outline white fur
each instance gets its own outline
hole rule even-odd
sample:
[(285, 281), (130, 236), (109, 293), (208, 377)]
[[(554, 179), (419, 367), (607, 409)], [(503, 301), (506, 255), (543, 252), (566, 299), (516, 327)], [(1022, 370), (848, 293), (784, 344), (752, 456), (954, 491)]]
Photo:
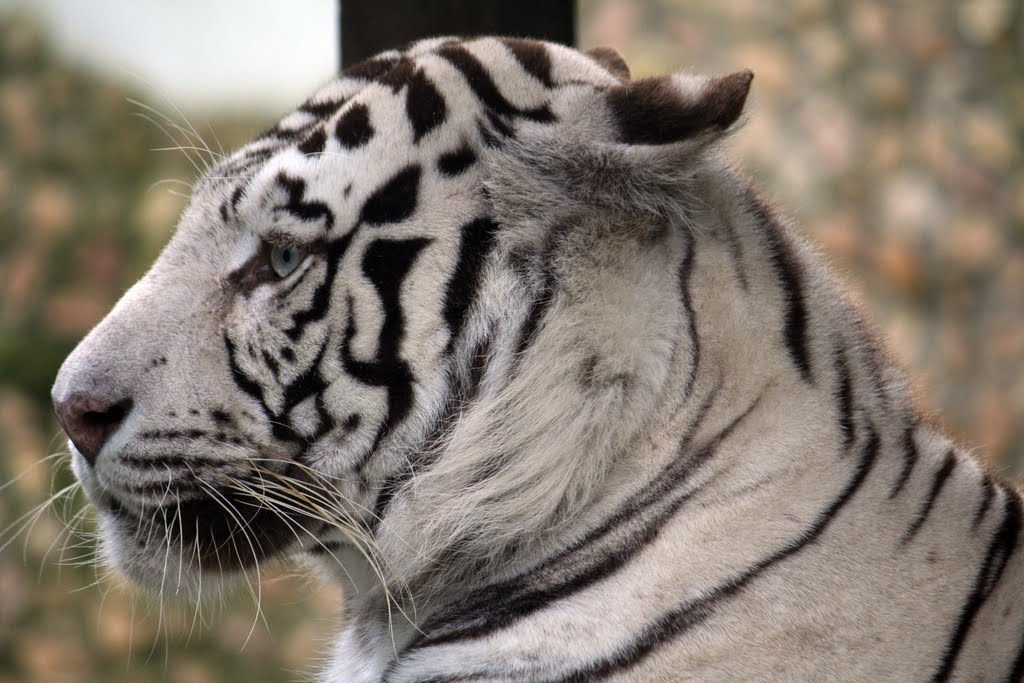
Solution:
[[(920, 419), (903, 378), (815, 251), (783, 223), (760, 221), (748, 182), (722, 157), (722, 141), (736, 118), (719, 102), (722, 81), (683, 75), (664, 80), (669, 106), (711, 113), (704, 128), (659, 144), (624, 143), (608, 93), (636, 93), (595, 61), (565, 47), (547, 46), (553, 89), (525, 70), (508, 46), (492, 38), (461, 44), (486, 69), (513, 108), (550, 107), (554, 123), (509, 116), (513, 137), (490, 149), (480, 141), (481, 101), (443, 52), (449, 39), (420, 42), (407, 53), (446, 98), (447, 121), (414, 144), (403, 90), (343, 77), (310, 98), (313, 103), (353, 98), (319, 124), (329, 132), (352, 106), (368, 105), (376, 135), (365, 147), (350, 151), (329, 134), (322, 155), (302, 155), (295, 141), (272, 137), (243, 148), (225, 167), (245, 171), (242, 183), (211, 178), (201, 185), (174, 239), (155, 266), (67, 360), (53, 389), (57, 402), (80, 390), (132, 395), (135, 407), (91, 468), (76, 456), (75, 471), (98, 506), (115, 499), (137, 514), (174, 499), (206, 499), (267, 454), (315, 472), (315, 489), (296, 490), (293, 503), (319, 513), (272, 549), (276, 557), (328, 545), (325, 562), (350, 590), (347, 614), (322, 680), (353, 681), (449, 679), (552, 680), (606, 676), (627, 680), (905, 680), (938, 675), (986, 560), (1011, 528), (1016, 495), (1005, 484), (991, 484), (971, 456)], [(1007, 544), (946, 673), (966, 681), (1006, 677), (1021, 645), (1024, 555), (1017, 537)], [(404, 332), (398, 353), (415, 379), (408, 416), (385, 432), (390, 389), (352, 376), (339, 353), (351, 325), (350, 353), (356, 362), (374, 363), (388, 316), (362, 259), (375, 242), (427, 238), (398, 292)], [(259, 241), (272, 233), (316, 250), (350, 238), (324, 315), (290, 342), (288, 322), (309, 308), (328, 269), (323, 251), (310, 256), (287, 298), (273, 281), (239, 293), (236, 272), (259, 253)], [(139, 584), (164, 591), (169, 570), (197, 583), (200, 568), (168, 538), (142, 549), (137, 530), (109, 511), (102, 514), (107, 551), (118, 567)], [(446, 323), (446, 287), (458, 267), (463, 225), (486, 215), (499, 225), (457, 338)], [(377, 227), (358, 226), (366, 199), (409, 163), (423, 167), (415, 213), (404, 222)], [(506, 624), (446, 641), (472, 618), (487, 626), (490, 615), (458, 611), (504, 580), (494, 605), (517, 591), (560, 588)], [(214, 429), (206, 413), (229, 410), (247, 439), (232, 446), (199, 436), (187, 445), (146, 441), (146, 430)], [(284, 440), (229, 369), (224, 334), (237, 347), (237, 368), (302, 438)], [(329, 207), (334, 223), (296, 216), (280, 174), (303, 181), (302, 201)], [(480, 160), (454, 179), (435, 172), (437, 158), (466, 143)], [(288, 409), (287, 386), (312, 373), (326, 388)], [(173, 477), (160, 458), (193, 456), (200, 471)], [(644, 502), (588, 545), (576, 545), (638, 499)], [(280, 131), (303, 130), (316, 117), (300, 112), (285, 118)], [(399, 481), (382, 520), (373, 517), (382, 489)], [(154, 462), (149, 472), (127, 465), (126, 453)], [(912, 470), (905, 470), (908, 438), (919, 454)], [(977, 516), (987, 486), (996, 486), (988, 511)], [(207, 460), (220, 460), (227, 473), (204, 472)], [(142, 483), (158, 488), (148, 499), (132, 491)], [(258, 150), (273, 150), (268, 160), (249, 161)], [(643, 639), (655, 631), (663, 636), (647, 649)], [(937, 489), (942, 466), (956, 465)], [(219, 213), (238, 187), (237, 203)], [(292, 345), (294, 362), (277, 356)]]

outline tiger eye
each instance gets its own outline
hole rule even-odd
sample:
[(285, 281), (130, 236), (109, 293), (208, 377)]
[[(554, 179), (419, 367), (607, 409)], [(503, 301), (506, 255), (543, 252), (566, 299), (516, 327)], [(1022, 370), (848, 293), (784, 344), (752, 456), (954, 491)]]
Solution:
[(270, 265), (277, 276), (283, 279), (293, 272), (301, 262), (302, 252), (297, 246), (275, 246), (271, 247), (269, 254)]

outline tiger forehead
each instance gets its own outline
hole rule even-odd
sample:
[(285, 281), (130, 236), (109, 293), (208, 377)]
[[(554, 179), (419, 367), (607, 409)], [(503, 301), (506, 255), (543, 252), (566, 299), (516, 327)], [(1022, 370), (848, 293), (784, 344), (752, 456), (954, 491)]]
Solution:
[(365, 102), (350, 115), (341, 111), (375, 90), (385, 89), (397, 94), (407, 88), (405, 103), (413, 125), (425, 127), (416, 131), (418, 139), (429, 130), (431, 120), (425, 118), (431, 107), (443, 106), (437, 88), (468, 87), (477, 96), (478, 104), (501, 115), (513, 114), (517, 108), (506, 99), (513, 90), (515, 97), (542, 100), (549, 96), (552, 88), (566, 83), (608, 86), (618, 84), (618, 77), (597, 61), (563, 46), (522, 39), (506, 38), (489, 38), (465, 41), (451, 38), (418, 41), (405, 49), (386, 52), (350, 67), (251, 144), (250, 153), (293, 144), (306, 154), (316, 154), (327, 139), (329, 125), (343, 126), (341, 140), (351, 148), (366, 140), (367, 113)]
[[(400, 50), (386, 52), (348, 68), (340, 76), (312, 96), (291, 115), (270, 131), (276, 135), (286, 132), (301, 136), (307, 129), (334, 114), (351, 99), (372, 84), (385, 86), (397, 92), (407, 85), (414, 86), (426, 68), (437, 85), (451, 85), (463, 79), (480, 96), (481, 104), (489, 108), (505, 109), (500, 99), (509, 90), (516, 90), (520, 97), (526, 88), (541, 97), (560, 84), (588, 82), (599, 87), (617, 84), (617, 77), (596, 61), (563, 46), (516, 38), (487, 38), (472, 40), (439, 38), (420, 41)], [(448, 63), (449, 70), (430, 68), (441, 63)]]
[[(513, 135), (515, 122), (557, 123), (551, 104), (560, 83), (587, 84), (600, 88), (618, 83), (618, 77), (597, 61), (562, 46), (515, 38), (467, 40), (440, 38), (417, 42), (403, 49), (386, 52), (351, 67), (240, 152), (231, 162), (248, 171), (223, 200), (219, 211), (224, 222), (235, 221), (255, 231), (295, 231), (295, 240), (304, 241), (320, 238), (333, 230), (355, 229), (357, 220), (373, 220), (379, 206), (395, 201), (409, 203), (396, 197), (396, 189), (417, 193), (422, 178), (429, 173), (449, 182), (457, 180), (476, 164), (481, 146), (500, 146), (503, 139)], [(400, 207), (396, 214), (412, 214)]]

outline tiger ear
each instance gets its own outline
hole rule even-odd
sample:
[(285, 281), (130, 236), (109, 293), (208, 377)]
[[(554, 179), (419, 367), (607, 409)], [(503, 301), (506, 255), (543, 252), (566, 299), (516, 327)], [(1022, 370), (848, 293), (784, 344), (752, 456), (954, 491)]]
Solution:
[(643, 79), (611, 88), (606, 92), (606, 99), (618, 137), (617, 141), (629, 145), (664, 145), (711, 137), (716, 138), (727, 131), (737, 120), (742, 112), (754, 75), (749, 69), (719, 77), (698, 77), (680, 74)]
[(628, 83), (631, 79), (630, 69), (624, 59), (618, 51), (611, 47), (607, 46), (599, 46), (586, 51), (585, 54), (599, 64), (606, 70), (618, 79), (621, 83)]
[(490, 157), (492, 199), (500, 216), (509, 222), (533, 220), (528, 216), (548, 216), (552, 206), (609, 207), (630, 212), (669, 214), (677, 213), (688, 184), (712, 160), (715, 143), (730, 131), (742, 113), (753, 75), (749, 70), (720, 77), (677, 75), (644, 79), (587, 92), (578, 102), (577, 119), (566, 118), (568, 130), (539, 125), (521, 127), (519, 136)]

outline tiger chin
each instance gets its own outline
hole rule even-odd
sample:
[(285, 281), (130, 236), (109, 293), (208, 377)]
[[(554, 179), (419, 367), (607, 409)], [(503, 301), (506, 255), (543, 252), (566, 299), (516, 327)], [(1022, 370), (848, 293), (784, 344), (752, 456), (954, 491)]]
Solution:
[(74, 470), (99, 514), (105, 554), (131, 581), (163, 593), (236, 577), (266, 562), (309, 556), (330, 569), (350, 589), (323, 681), (526, 680), (1019, 680), (1024, 672), (1024, 563), (1021, 495), (921, 416), (904, 376), (821, 259), (727, 159), (725, 142), (742, 118), (752, 73), (709, 77), (677, 74), (634, 81), (618, 54), (508, 38), (436, 38), (380, 54), (345, 71), (265, 133), (216, 165), (199, 181), (173, 237), (152, 268), (68, 357), (53, 386), (54, 409), (72, 444)]

